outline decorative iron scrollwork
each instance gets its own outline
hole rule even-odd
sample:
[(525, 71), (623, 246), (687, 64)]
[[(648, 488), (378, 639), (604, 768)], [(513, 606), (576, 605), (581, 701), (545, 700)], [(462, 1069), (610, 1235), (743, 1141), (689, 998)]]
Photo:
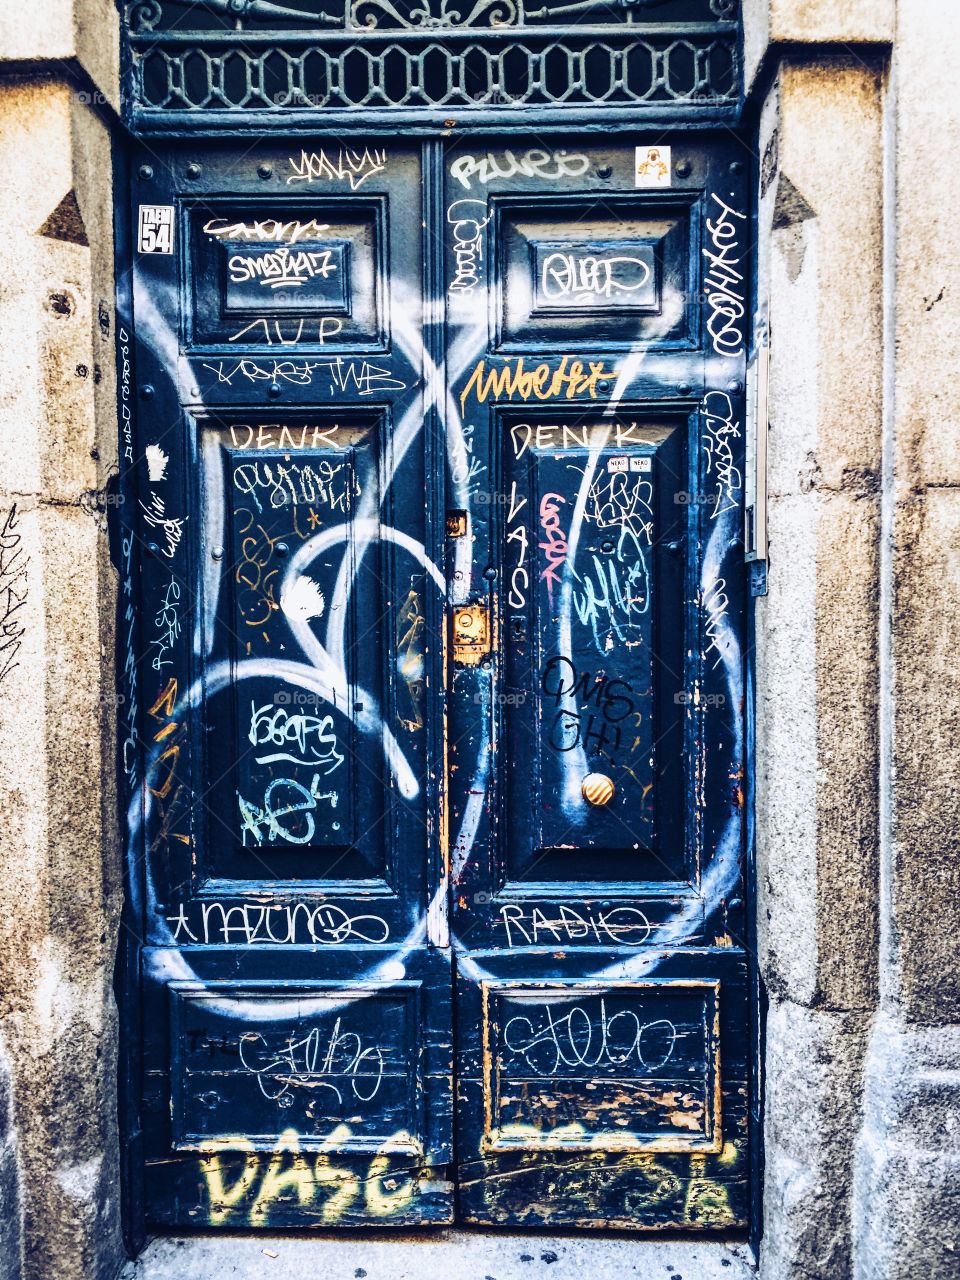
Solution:
[(665, 118), (676, 115), (734, 119), (740, 104), (740, 59), (735, 0), (682, 0), (685, 21), (675, 18), (681, 0), (669, 5), (670, 20), (657, 18), (667, 0), (288, 0), (127, 0), (127, 105), (134, 126), (162, 129), (173, 119), (201, 127), (204, 117), (242, 128), (241, 119), (262, 124), (291, 115), (367, 127), (397, 111), (457, 113), (462, 120), (496, 111), (498, 121), (532, 108), (599, 120), (626, 119), (637, 106), (655, 109)]
[(128, 7), (127, 23), (130, 30), (134, 32), (146, 32), (154, 30), (162, 17), (162, 10), (158, 0), (139, 0)]
[(516, 25), (518, 18), (518, 8), (514, 0), (440, 0), (439, 5), (427, 0), (420, 6), (412, 7), (404, 14), (391, 0), (353, 0), (351, 11), (351, 24), (369, 30), (380, 29), (384, 26), (408, 29), (494, 27)]
[[(293, 20), (309, 25), (317, 24), (342, 25), (342, 18), (322, 12), (312, 12), (278, 3), (273, 0), (164, 0), (179, 6), (203, 9), (215, 15), (242, 20), (282, 20), (286, 22)], [(160, 0), (134, 0), (128, 11), (128, 25), (133, 32), (143, 32), (156, 30), (163, 17), (163, 9)]]
[(570, 0), (551, 3), (549, 1), (537, 10), (529, 7), (525, 11), (525, 16), (532, 20), (545, 20), (555, 17), (560, 18), (577, 13), (586, 13), (599, 9), (610, 10), (613, 6), (625, 11), (644, 10), (654, 8), (667, 2), (667, 0)]

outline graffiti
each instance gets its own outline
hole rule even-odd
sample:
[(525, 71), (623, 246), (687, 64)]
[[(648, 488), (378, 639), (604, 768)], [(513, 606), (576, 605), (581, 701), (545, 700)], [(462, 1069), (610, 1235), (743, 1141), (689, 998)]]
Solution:
[(650, 574), (643, 548), (637, 534), (630, 527), (623, 526), (613, 554), (606, 556), (591, 554), (591, 568), (586, 574), (578, 574), (578, 584), (572, 591), (573, 604), (579, 622), (590, 627), (596, 648), (603, 654), (619, 643), (629, 646), (643, 643), (642, 620), (650, 610)]
[(165, 545), (160, 547), (161, 553), (169, 559), (173, 559), (183, 535), (183, 528), (186, 517), (170, 517), (166, 515), (165, 501), (159, 494), (151, 493), (148, 503), (140, 498), (140, 504), (145, 524), (158, 531), (165, 541)]
[(343, 320), (337, 317), (322, 317), (318, 319), (309, 319), (302, 317), (285, 322), (276, 318), (258, 317), (243, 326), (228, 339), (231, 343), (245, 341), (252, 343), (260, 340), (264, 345), (295, 346), (302, 341), (324, 345), (328, 339), (336, 337), (343, 329)]
[(309, 424), (298, 427), (283, 423), (261, 423), (254, 425), (232, 423), (228, 429), (232, 448), (241, 450), (254, 449), (302, 450), (319, 448), (323, 446), (338, 448), (339, 425), (333, 424)]
[(449, 463), (453, 485), (469, 486), (485, 469), (485, 465), (474, 453), (474, 428), (472, 424), (465, 424), (458, 438), (449, 449)]
[[(620, 723), (637, 710), (634, 693), (630, 684), (622, 678), (608, 678), (601, 673), (578, 672), (571, 659), (558, 655), (546, 662), (541, 677), (541, 689), (557, 710), (547, 739), (554, 749), (565, 753), (579, 746), (601, 752), (618, 750), (621, 742)], [(582, 716), (591, 707), (596, 708), (596, 714)]]
[(234, 468), (233, 481), (236, 490), (250, 498), (259, 513), (263, 513), (264, 505), (276, 510), (286, 506), (313, 505), (326, 506), (333, 512), (350, 512), (353, 501), (361, 495), (361, 488), (353, 468), (345, 462), (334, 463), (322, 458), (314, 463), (282, 462), (245, 462)]
[(559, 583), (561, 570), (566, 562), (568, 550), (567, 538), (560, 521), (559, 504), (566, 504), (566, 499), (561, 495), (554, 493), (545, 493), (541, 499), (539, 515), (544, 538), (538, 545), (545, 555), (547, 563), (540, 575), (540, 581), (546, 581), (549, 601), (552, 609), (554, 585)]
[(702, 445), (707, 461), (707, 474), (715, 479), (716, 498), (709, 518), (713, 519), (727, 511), (737, 509), (742, 485), (741, 473), (735, 462), (732, 442), (740, 437), (740, 429), (730, 396), (722, 391), (710, 391), (704, 398), (703, 406), (705, 433), (702, 439)]
[(598, 476), (591, 484), (584, 513), (584, 519), (600, 528), (629, 528), (642, 537), (647, 545), (651, 545), (653, 540), (652, 504), (653, 498), (653, 486), (651, 482), (633, 475), (620, 472), (607, 472)]
[[(409, 1135), (400, 1131), (378, 1149), (361, 1177), (351, 1165), (337, 1161), (335, 1153), (348, 1143), (353, 1133), (347, 1124), (339, 1124), (328, 1134), (316, 1153), (301, 1151), (300, 1135), (293, 1129), (283, 1130), (269, 1156), (263, 1159), (248, 1139), (238, 1136), (205, 1145), (207, 1153), (200, 1158), (200, 1168), (208, 1190), (210, 1222), (220, 1225), (229, 1219), (238, 1223), (245, 1216), (250, 1225), (259, 1226), (277, 1201), (294, 1195), (299, 1208), (318, 1214), (322, 1222), (335, 1223), (353, 1208), (376, 1218), (387, 1218), (406, 1209), (418, 1191), (410, 1168), (395, 1168), (390, 1152), (415, 1146)], [(234, 1161), (227, 1160), (231, 1154), (244, 1156), (239, 1173), (233, 1173)], [(231, 1168), (232, 1180), (225, 1167)]]
[(303, 240), (312, 240), (320, 238), (330, 230), (330, 225), (312, 219), (304, 222), (295, 219), (285, 222), (275, 218), (260, 219), (252, 221), (229, 222), (224, 219), (212, 218), (204, 226), (203, 231), (209, 236), (228, 241), (238, 241), (295, 244)]
[(355, 360), (338, 357), (329, 357), (320, 360), (288, 359), (262, 363), (254, 359), (220, 360), (215, 363), (205, 362), (202, 367), (215, 375), (218, 383), (230, 386), (239, 378), (254, 383), (265, 381), (278, 384), (284, 382), (297, 386), (312, 386), (315, 373), (322, 385), (325, 379), (329, 395), (344, 394), (352, 390), (364, 397), (387, 391), (404, 391), (407, 384), (394, 376), (389, 369), (365, 360)]
[(715, 651), (718, 656), (712, 665), (715, 669), (723, 660), (727, 634), (725, 623), (729, 602), (726, 592), (726, 582), (722, 577), (714, 580), (702, 594), (702, 608), (706, 616), (704, 630), (707, 642), (704, 652), (705, 658)]
[(146, 447), (145, 451), (148, 473), (148, 479), (151, 483), (160, 482), (166, 479), (167, 468), (169, 463), (169, 457), (159, 444), (151, 444)]
[(119, 325), (117, 330), (118, 372), (118, 411), (123, 461), (132, 465), (134, 461), (133, 419), (131, 406), (132, 384), (132, 366), (130, 356), (130, 336), (124, 325)]
[[(652, 642), (653, 456), (667, 433), (658, 410), (639, 425), (627, 416), (677, 361), (677, 352), (611, 349), (602, 332), (577, 354), (492, 356), (487, 324), (496, 261), (485, 240), (493, 216), (485, 188), (507, 174), (527, 192), (588, 158), (519, 151), (455, 157), (453, 202), (437, 210), (446, 243), (448, 314), (431, 313), (429, 340), (420, 332), (420, 279), (404, 279), (406, 224), (389, 235), (389, 275), (370, 272), (388, 305), (391, 355), (355, 341), (356, 322), (331, 316), (262, 315), (270, 281), (302, 266), (299, 299), (332, 273), (314, 243), (325, 226), (309, 219), (308, 192), (296, 192), (300, 221), (211, 219), (204, 229), (223, 243), (224, 261), (271, 265), (239, 272), (253, 302), (223, 328), (221, 349), (182, 366), (175, 325), (146, 339), (180, 380), (195, 374), (203, 421), (203, 533), (192, 523), (204, 616), (184, 648), (180, 700), (174, 682), (155, 704), (143, 812), (163, 840), (189, 840), (169, 811), (183, 802), (168, 748), (187, 747), (184, 729), (241, 725), (223, 749), (251, 772), (226, 778), (225, 817), (239, 840), (222, 837), (211, 862), (237, 881), (215, 902), (189, 889), (190, 855), (147, 864), (143, 905), (166, 981), (206, 982), (196, 947), (315, 947), (303, 989), (302, 1023), (275, 1027), (262, 999), (241, 991), (231, 1046), (245, 1098), (273, 1104), (235, 1122), (256, 1138), (211, 1139), (161, 1175), (188, 1187), (203, 1219), (239, 1226), (386, 1217), (433, 1193), (422, 1153), (408, 1151), (398, 1172), (395, 1146), (354, 1125), (396, 1088), (392, 1055), (412, 1073), (418, 1046), (361, 1029), (358, 986), (437, 979), (422, 959), (428, 945), (450, 946), (469, 983), (491, 980), (484, 948), (580, 949), (582, 989), (521, 1000), (506, 1025), (505, 1062), (551, 1080), (655, 1071), (673, 1052), (674, 1024), (596, 994), (598, 981), (636, 980), (657, 967), (670, 946), (705, 937), (703, 919), (736, 881), (736, 840), (724, 832), (699, 861), (703, 894), (690, 906), (668, 890), (642, 911), (632, 893), (583, 903), (572, 880), (503, 898), (479, 893), (496, 850), (492, 775), (510, 718), (490, 709), (530, 698), (529, 723), (543, 715), (538, 747), (559, 851), (563, 828), (585, 831), (579, 752), (624, 752), (615, 774), (635, 824), (649, 821), (627, 765), (652, 778), (654, 653), (610, 652)], [(654, 275), (641, 250), (553, 242), (565, 252), (527, 259), (541, 295), (560, 308), (640, 302)], [(488, 589), (499, 603), (489, 668), (442, 683), (443, 636), (431, 632), (445, 593), (471, 604)], [(190, 584), (154, 570), (147, 579), (146, 642), (164, 680), (188, 628)], [(458, 536), (443, 542), (446, 564), (435, 564), (423, 543), (442, 527), (443, 513), (423, 491), (423, 431), (444, 430)], [(737, 422), (709, 397), (704, 404), (704, 471), (735, 501)], [(331, 149), (303, 153), (280, 182), (331, 182), (357, 191), (387, 164), (384, 151), (353, 168)], [(738, 706), (730, 638), (739, 621), (702, 592), (705, 637), (730, 672), (730, 705)], [(420, 821), (454, 853), (451, 896), (443, 873), (407, 875)], [(713, 206), (705, 239), (713, 277), (739, 265), (737, 241), (725, 237), (740, 215)], [(280, 1110), (314, 1096), (352, 1108), (345, 1117), (283, 1130)], [(316, 862), (337, 875), (323, 886), (303, 875), (314, 851), (291, 856), (291, 877), (254, 849), (319, 844), (332, 841)], [(264, 411), (271, 382), (285, 395), (273, 416), (307, 415), (326, 399), (323, 422), (231, 423), (223, 403), (235, 400), (244, 419)], [(390, 835), (355, 848), (366, 814), (353, 812), (346, 774)], [(398, 849), (396, 885), (356, 892), (344, 883), (390, 861)], [(143, 471), (155, 487), (170, 472), (182, 483), (186, 458), (148, 455)], [(449, 776), (432, 753), (446, 743), (443, 707), (428, 717), (429, 699), (445, 697), (451, 723)], [(513, 637), (526, 686), (515, 692), (501, 660)], [(699, 551), (721, 590), (727, 542)], [(214, 982), (202, 994), (217, 1018), (226, 998)], [(352, 453), (364, 432), (374, 442), (361, 464)], [(730, 343), (719, 306), (711, 340)], [(202, 759), (182, 762), (182, 778), (201, 777)], [(657, 480), (683, 451), (664, 448)], [(344, 327), (355, 355), (335, 357)], [(597, 848), (617, 843), (597, 819)], [(539, 901), (541, 892), (572, 896), (572, 903)], [(569, 421), (517, 423), (540, 413)], [(504, 417), (476, 410), (503, 400)], [(604, 1155), (612, 1183), (623, 1169)], [(639, 1173), (626, 1194), (645, 1194)], [(186, 899), (168, 906), (174, 882)], [(564, 449), (577, 457), (531, 458)], [(410, 234), (421, 235), (419, 202)], [(450, 804), (436, 804), (449, 782)]]
[(279, 945), (314, 944), (335, 946), (350, 942), (376, 945), (387, 942), (390, 932), (388, 923), (377, 915), (357, 915), (329, 902), (317, 904), (301, 901), (293, 903), (236, 902), (227, 904), (214, 901), (197, 904), (180, 903), (176, 915), (167, 917), (175, 941), (211, 945)]
[(27, 570), (30, 559), (23, 554), (22, 537), (18, 529), (19, 519), (15, 502), (7, 513), (0, 528), (0, 682), (19, 666), (17, 657), (22, 646), (25, 628), (19, 614), (28, 601), (28, 587)]
[(486, 212), (487, 206), (484, 201), (468, 198), (463, 198), (452, 203), (447, 210), (446, 219), (451, 228), (452, 246), (455, 264), (455, 275), (448, 288), (450, 294), (471, 294), (479, 282), (479, 275), (483, 244), (482, 232), (493, 216)]
[(287, 184), (325, 180), (348, 181), (351, 191), (357, 190), (371, 177), (383, 172), (387, 164), (387, 155), (384, 149), (364, 148), (362, 152), (355, 149), (340, 147), (335, 158), (323, 149), (313, 152), (301, 151), (300, 159), (288, 158), (292, 172), (287, 179)]
[(416, 590), (411, 588), (397, 614), (397, 667), (408, 696), (407, 715), (399, 717), (403, 726), (412, 732), (423, 728), (424, 664), (422, 641), (425, 619), (419, 595)]
[(507, 947), (556, 943), (560, 944), (590, 939), (600, 945), (642, 946), (649, 938), (653, 927), (644, 912), (638, 908), (625, 906), (597, 908), (581, 904), (576, 909), (566, 903), (553, 906), (533, 907), (512, 903), (505, 903), (500, 906), (500, 922), (505, 929)]
[(289, 620), (307, 621), (322, 617), (326, 607), (325, 597), (317, 582), (307, 575), (299, 575), (291, 581), (287, 581), (281, 589), (280, 609)]
[(482, 156), (464, 155), (458, 157), (450, 164), (450, 175), (469, 191), (473, 179), (484, 185), (500, 180), (522, 177), (549, 180), (577, 177), (585, 173), (590, 167), (589, 157), (581, 154), (569, 154), (563, 150), (553, 153), (540, 149), (529, 149), (519, 156), (509, 149), (497, 154), (489, 152)]
[(706, 218), (706, 228), (711, 244), (701, 252), (710, 264), (702, 282), (709, 312), (707, 327), (716, 354), (730, 358), (739, 357), (743, 352), (743, 338), (741, 323), (745, 314), (745, 275), (740, 269), (741, 257), (738, 242), (739, 229), (736, 221), (746, 221), (746, 215), (731, 208), (716, 193), (711, 193), (711, 198), (720, 209), (715, 218)]
[(137, 613), (133, 600), (133, 551), (134, 541), (132, 535), (125, 535), (122, 541), (121, 618), (121, 632), (123, 647), (123, 682), (127, 691), (126, 700), (125, 730), (121, 747), (124, 772), (132, 784), (137, 775), (137, 757), (139, 710), (139, 683), (137, 653), (135, 643)]
[(385, 1068), (384, 1054), (380, 1048), (364, 1045), (358, 1034), (340, 1029), (343, 1021), (338, 1017), (329, 1032), (314, 1026), (305, 1036), (295, 1039), (290, 1035), (280, 1048), (273, 1047), (262, 1032), (244, 1032), (239, 1039), (239, 1055), (243, 1067), (256, 1076), (259, 1088), (265, 1098), (276, 1101), (298, 1088), (311, 1090), (326, 1089), (334, 1094), (339, 1105), (343, 1103), (341, 1086), (348, 1087), (354, 1098), (362, 1102), (372, 1101), (379, 1091)]
[(293, 252), (284, 245), (274, 251), (258, 254), (233, 254), (228, 260), (229, 282), (240, 285), (255, 280), (263, 287), (275, 290), (281, 288), (299, 288), (312, 279), (325, 279), (337, 273), (338, 267), (331, 250), (304, 250)]
[(179, 682), (172, 676), (160, 691), (155, 701), (147, 710), (147, 714), (159, 723), (152, 740), (157, 753), (148, 790), (156, 808), (156, 826), (151, 843), (151, 852), (166, 850), (172, 840), (188, 846), (192, 843), (189, 831), (176, 830), (182, 822), (189, 823), (189, 814), (184, 812), (185, 787), (177, 782), (177, 769), (181, 751), (186, 743), (185, 728), (175, 716)]
[(526, 605), (526, 594), (529, 587), (529, 573), (526, 567), (528, 544), (528, 533), (526, 524), (518, 519), (528, 499), (517, 493), (517, 484), (514, 480), (511, 484), (510, 501), (507, 514), (507, 543), (516, 543), (516, 560), (511, 571), (508, 601), (510, 608), (521, 609)]
[(584, 362), (564, 354), (557, 369), (544, 362), (527, 371), (524, 356), (516, 358), (515, 363), (487, 370), (485, 358), (478, 361), (460, 396), (461, 412), (465, 412), (466, 404), (472, 392), (480, 405), (489, 398), (527, 401), (532, 397), (542, 402), (563, 397), (569, 400), (585, 394), (597, 399), (598, 382), (617, 378), (617, 370), (605, 368), (603, 360)]
[[(316, 773), (309, 788), (290, 778), (275, 778), (266, 787), (262, 808), (253, 804), (238, 793), (237, 797), (241, 821), (241, 839), (246, 846), (248, 833), (259, 847), (265, 842), (304, 845), (311, 843), (317, 827), (313, 815), (319, 801), (328, 801), (335, 810), (339, 799), (337, 791), (320, 792), (320, 773)], [(293, 822), (286, 825), (282, 821), (293, 817)], [(334, 823), (332, 829), (337, 830), (340, 824)]]
[(621, 301), (621, 295), (629, 295), (643, 288), (650, 280), (651, 270), (647, 262), (640, 257), (582, 255), (566, 252), (552, 252), (544, 258), (541, 268), (540, 286), (544, 297), (553, 300), (560, 299), (582, 304), (587, 304), (600, 300)]
[[(163, 751), (155, 762), (153, 771), (154, 780), (149, 789), (151, 794), (158, 800), (164, 800), (169, 794), (173, 785), (174, 773), (180, 750), (180, 741), (170, 740), (180, 726), (173, 718), (173, 712), (177, 702), (178, 680), (171, 676), (146, 714), (162, 723), (153, 741), (163, 744)], [(166, 764), (166, 775), (161, 781), (160, 776)]]
[(160, 607), (154, 618), (154, 628), (159, 634), (150, 641), (150, 646), (156, 650), (151, 663), (153, 670), (159, 672), (163, 667), (174, 665), (172, 660), (165, 656), (171, 652), (181, 632), (179, 605), (181, 598), (181, 590), (179, 582), (171, 575), (170, 581), (165, 588)]
[(564, 1068), (632, 1067), (647, 1072), (660, 1070), (672, 1057), (678, 1034), (675, 1025), (666, 1018), (643, 1023), (634, 1011), (623, 1008), (608, 1016), (605, 998), (600, 997), (598, 1011), (591, 1011), (581, 1005), (576, 1005), (562, 1016), (557, 1015), (552, 1005), (543, 1003), (537, 1023), (530, 1017), (518, 1014), (507, 1021), (503, 1029), (503, 1045), (508, 1052), (521, 1059), (534, 1074), (541, 1077), (555, 1076)]
[[(536, 451), (575, 450), (589, 451), (591, 437), (596, 428), (582, 423), (521, 423), (511, 424), (510, 437), (515, 457), (519, 460), (531, 449)], [(642, 442), (636, 434), (637, 424), (615, 420), (600, 427), (605, 439), (609, 435), (610, 446), (619, 449)]]
[(237, 517), (249, 516), (249, 521), (241, 531), (240, 554), (234, 573), (234, 581), (239, 589), (236, 599), (238, 613), (246, 625), (258, 628), (265, 627), (271, 620), (278, 606), (274, 593), (274, 580), (280, 572), (278, 565), (271, 565), (277, 538), (271, 537), (263, 525), (255, 522), (253, 513), (246, 508), (237, 508)]
[[(268, 704), (259, 707), (251, 701), (251, 713), (248, 739), (255, 748), (266, 746), (277, 747), (276, 751), (254, 757), (259, 765), (283, 761), (310, 767), (325, 766), (322, 771), (326, 776), (333, 772), (343, 763), (344, 757), (337, 749), (337, 741), (331, 714), (320, 717), (298, 712), (290, 713), (285, 707)], [(295, 746), (300, 755), (295, 756), (284, 748)]]

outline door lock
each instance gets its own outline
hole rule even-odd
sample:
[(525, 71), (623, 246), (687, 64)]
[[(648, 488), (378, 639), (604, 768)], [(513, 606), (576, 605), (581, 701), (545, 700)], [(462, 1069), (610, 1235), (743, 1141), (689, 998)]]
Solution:
[(489, 653), (489, 611), (485, 604), (457, 605), (453, 611), (453, 654), (454, 662), (469, 666), (479, 665), (482, 660)]

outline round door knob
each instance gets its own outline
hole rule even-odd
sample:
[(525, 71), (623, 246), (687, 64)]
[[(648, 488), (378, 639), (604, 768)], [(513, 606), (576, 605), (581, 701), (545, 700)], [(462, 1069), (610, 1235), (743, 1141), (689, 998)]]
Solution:
[(615, 793), (615, 785), (612, 779), (606, 775), (599, 773), (591, 773), (584, 777), (581, 789), (584, 797), (588, 803), (594, 806), (603, 806), (609, 803)]

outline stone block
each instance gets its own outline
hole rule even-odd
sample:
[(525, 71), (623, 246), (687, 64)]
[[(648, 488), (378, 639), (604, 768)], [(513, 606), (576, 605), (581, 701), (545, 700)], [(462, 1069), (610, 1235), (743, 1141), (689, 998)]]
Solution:
[(0, 8), (0, 68), (4, 62), (37, 66), (54, 65), (59, 75), (74, 68), (84, 71), (96, 87), (93, 93), (77, 80), (78, 101), (86, 105), (119, 107), (119, 16), (113, 0), (43, 0), (43, 4), (17, 4), (9, 2)]
[(788, 48), (803, 45), (832, 47), (862, 44), (888, 44), (893, 40), (896, 28), (896, 0), (846, 0), (839, 4), (834, 0), (743, 0), (744, 46), (744, 74), (747, 91), (751, 89), (764, 59), (769, 55), (777, 56), (779, 46)]
[(775, 493), (796, 493), (812, 486), (871, 493), (879, 490), (883, 373), (883, 277), (882, 232), (883, 187), (882, 86), (878, 71), (858, 60), (832, 59), (814, 66), (786, 64), (781, 70), (776, 88), (778, 114), (764, 143), (764, 197), (761, 225), (770, 237), (763, 264), (762, 288), (768, 290), (772, 345), (770, 414), (774, 432), (770, 484)]
[(956, 76), (957, 8), (944, 0), (914, 0), (901, 5), (897, 47), (896, 147), (896, 355), (897, 479), (902, 492), (923, 485), (960, 484), (960, 432), (956, 428), (956, 352), (960, 347), (960, 224), (953, 214), (960, 192), (960, 176), (950, 158), (960, 147), (960, 101), (954, 89)]
[(873, 1030), (867, 1059), (864, 1124), (857, 1145), (854, 1209), (854, 1280), (925, 1280), (960, 1275), (960, 1027), (904, 1029), (891, 1019), (881, 1019)]
[(876, 1000), (878, 931), (877, 682), (879, 507), (877, 499), (813, 490), (807, 495), (776, 499), (771, 503), (769, 595), (757, 605), (757, 806), (758, 932), (762, 971), (772, 992), (795, 1001), (839, 1010), (870, 1009)]
[(767, 1027), (764, 1197), (764, 1228), (760, 1252), (760, 1280), (839, 1280), (850, 1275), (851, 1235), (849, 1192), (862, 1091), (861, 1073), (869, 1022), (867, 1015), (818, 1012), (788, 1002), (771, 1003)]
[(893, 652), (895, 668), (893, 749), (895, 781), (892, 880), (893, 984), (907, 1018), (934, 1024), (960, 1021), (960, 956), (956, 941), (960, 928), (960, 704), (956, 689), (956, 636), (960, 627), (960, 488), (929, 488), (898, 503), (895, 518)]

